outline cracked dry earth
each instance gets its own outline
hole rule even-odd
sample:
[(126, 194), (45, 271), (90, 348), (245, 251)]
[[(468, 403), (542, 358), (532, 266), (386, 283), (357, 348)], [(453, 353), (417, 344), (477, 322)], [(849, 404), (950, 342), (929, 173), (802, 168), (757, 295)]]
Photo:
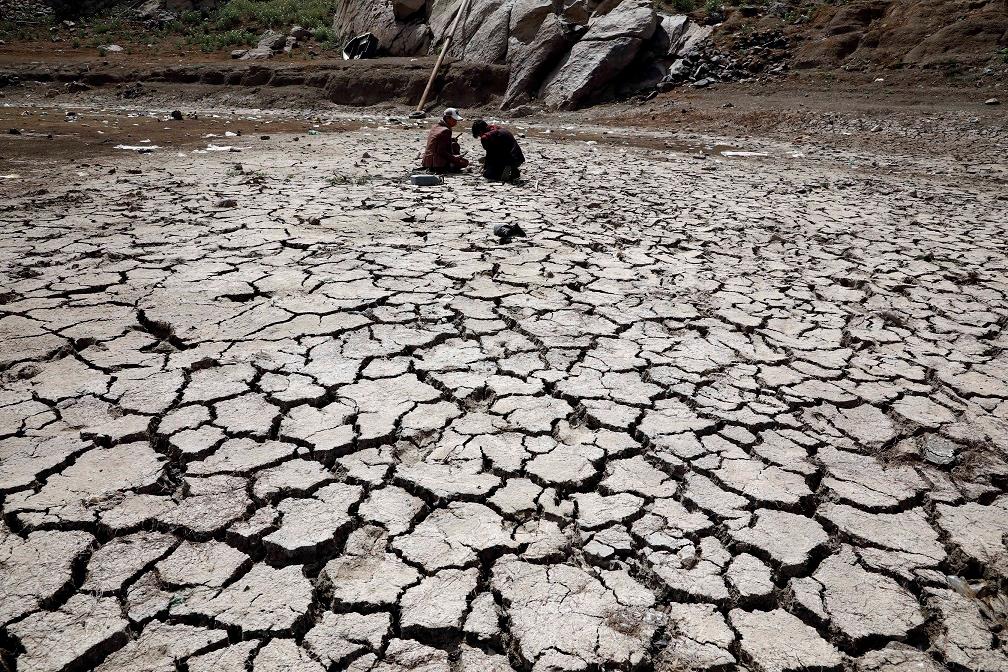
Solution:
[[(828, 162), (782, 158), (718, 160), (662, 151), (529, 139), (529, 182), (500, 188), (467, 174), (427, 190), (404, 183), (420, 131), (365, 129), (244, 146), (242, 154), (116, 156), (120, 172), (9, 192), (1, 213), (0, 450), (0, 643), (9, 670), (253, 671), (722, 670), (1004, 671), (1008, 514), (1007, 204), (1001, 183), (850, 170)], [(499, 222), (520, 223), (529, 237), (500, 245), (490, 231)]]

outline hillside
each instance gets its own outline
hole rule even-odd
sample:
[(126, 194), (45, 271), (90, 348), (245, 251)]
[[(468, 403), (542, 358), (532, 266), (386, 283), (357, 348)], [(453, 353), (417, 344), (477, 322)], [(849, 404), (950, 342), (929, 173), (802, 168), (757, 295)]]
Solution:
[[(646, 97), (686, 85), (701, 87), (728, 81), (761, 81), (797, 69), (823, 72), (901, 70), (931, 78), (936, 72), (962, 83), (1000, 86), (1008, 73), (1008, 0), (771, 0), (746, 5), (739, 0), (638, 0), (470, 0), (448, 54), (449, 58), (511, 72), (504, 87), (494, 91), (508, 108), (533, 101), (549, 109), (574, 109), (607, 101)], [(127, 54), (186, 60), (290, 60), (339, 59), (347, 39), (368, 32), (376, 38), (375, 56), (429, 56), (438, 52), (461, 0), (30, 0), (0, 0), (0, 58), (27, 61), (43, 55), (70, 58), (104, 55), (113, 44)]]
[(782, 30), (795, 45), (793, 65), (800, 68), (869, 67), (897, 68), (914, 67), (984, 66), (1003, 64), (1008, 58), (1008, 2), (1004, 0), (856, 0), (852, 2), (774, 2), (760, 9), (744, 7), (733, 10), (717, 32), (721, 37), (742, 34), (749, 30)]

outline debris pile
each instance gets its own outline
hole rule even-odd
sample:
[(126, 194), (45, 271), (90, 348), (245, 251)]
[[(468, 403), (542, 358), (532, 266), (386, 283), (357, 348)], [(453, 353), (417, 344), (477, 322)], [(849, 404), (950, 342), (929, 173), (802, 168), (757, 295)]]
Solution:
[(754, 33), (737, 38), (732, 49), (725, 51), (708, 41), (700, 42), (690, 49), (669, 66), (668, 73), (657, 85), (658, 91), (664, 91), (685, 83), (701, 88), (717, 82), (732, 81), (744, 81), (760, 73), (780, 74), (786, 71), (789, 56), (788, 41), (780, 31), (768, 31), (764, 33)]
[(280, 53), (289, 53), (301, 43), (312, 37), (312, 32), (300, 26), (294, 26), (287, 35), (268, 29), (260, 38), (256, 46), (247, 50), (238, 49), (231, 52), (232, 58), (243, 60), (259, 60), (268, 59)]

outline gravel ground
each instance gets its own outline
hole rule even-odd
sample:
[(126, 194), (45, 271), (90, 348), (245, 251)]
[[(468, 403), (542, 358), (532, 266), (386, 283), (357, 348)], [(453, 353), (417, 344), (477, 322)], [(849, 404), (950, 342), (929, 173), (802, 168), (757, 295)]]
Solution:
[[(592, 670), (1006, 670), (1004, 581), (1008, 575), (1007, 199), (1003, 163), (954, 164), (940, 151), (905, 162), (863, 149), (769, 138), (684, 136), (657, 127), (628, 129), (549, 119), (522, 120), (527, 163), (522, 185), (492, 185), (469, 173), (428, 189), (406, 183), (423, 129), (366, 116), (307, 135), (303, 118), (266, 125), (265, 115), (199, 116), (199, 127), (83, 109), (68, 123), (62, 109), (7, 108), (4, 128), (23, 118), (26, 132), (0, 139), (0, 498), (0, 641), (6, 666), (20, 670)], [(519, 224), (528, 236), (501, 242), (492, 233), (499, 223)], [(115, 144), (161, 146), (147, 155), (114, 148)], [(60, 123), (75, 130), (45, 138)]]

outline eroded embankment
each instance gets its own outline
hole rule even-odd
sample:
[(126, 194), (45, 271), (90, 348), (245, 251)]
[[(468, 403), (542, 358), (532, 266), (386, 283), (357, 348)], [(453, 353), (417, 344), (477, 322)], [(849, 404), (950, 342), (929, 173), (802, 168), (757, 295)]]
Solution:
[[(420, 98), (434, 63), (433, 58), (389, 58), (354, 61), (328, 60), (303, 63), (245, 63), (220, 61), (179, 65), (159, 63), (119, 63), (85, 60), (50, 62), (13, 63), (0, 65), (0, 88), (16, 86), (23, 82), (50, 82), (78, 88), (149, 83), (208, 85), (226, 87), (305, 87), (319, 91), (321, 98), (335, 103), (349, 105), (369, 105), (386, 102), (415, 102)], [(458, 105), (479, 105), (503, 93), (507, 78), (507, 67), (464, 62), (452, 62), (444, 65), (435, 85), (434, 95), (451, 99)]]

